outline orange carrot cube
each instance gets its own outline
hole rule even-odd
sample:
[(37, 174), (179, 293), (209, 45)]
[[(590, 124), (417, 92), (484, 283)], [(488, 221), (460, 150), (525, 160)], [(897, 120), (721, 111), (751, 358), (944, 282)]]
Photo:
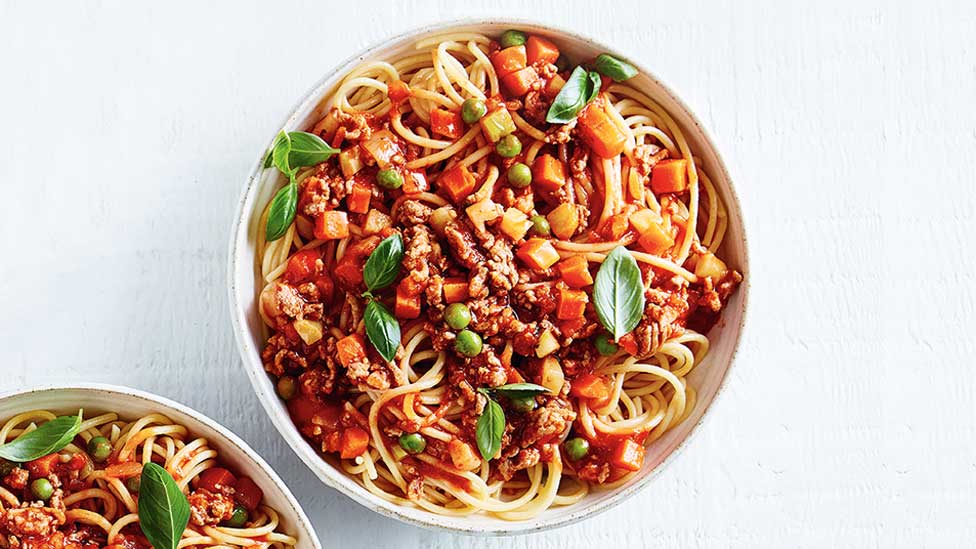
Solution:
[(466, 279), (458, 277), (450, 277), (444, 279), (443, 286), (443, 291), (445, 300), (448, 304), (465, 301), (469, 296), (469, 285)]
[(572, 288), (578, 289), (593, 284), (593, 279), (588, 267), (588, 262), (583, 255), (575, 255), (561, 261), (557, 264), (557, 268), (560, 272), (561, 277), (564, 282)]
[(539, 61), (544, 61), (548, 63), (555, 64), (559, 57), (560, 53), (556, 45), (544, 38), (533, 35), (528, 38), (525, 45), (528, 64), (533, 64)]
[(330, 210), (324, 212), (315, 219), (315, 224), (313, 230), (314, 235), (317, 239), (326, 240), (333, 240), (345, 238), (349, 236), (349, 225), (347, 213), (342, 211)]
[(533, 184), (544, 190), (555, 191), (561, 188), (566, 180), (566, 173), (565, 168), (559, 160), (548, 154), (537, 156), (532, 165)]
[(657, 163), (654, 167), (651, 174), (651, 187), (654, 192), (658, 194), (667, 193), (675, 193), (684, 192), (688, 187), (688, 164), (686, 159), (665, 159)]
[(568, 320), (580, 318), (583, 316), (586, 304), (588, 301), (587, 295), (584, 291), (569, 289), (561, 289), (557, 298), (557, 318), (561, 320)]
[(336, 346), (338, 358), (340, 362), (343, 366), (348, 368), (350, 364), (356, 361), (366, 358), (365, 344), (362, 336), (358, 334), (352, 334), (337, 341)]
[(531, 67), (527, 67), (510, 73), (501, 78), (501, 84), (510, 97), (520, 97), (525, 95), (531, 88), (534, 83), (538, 80), (539, 76), (535, 68)]
[(503, 77), (515, 71), (525, 68), (527, 65), (526, 48), (523, 44), (519, 46), (514, 46), (500, 50), (491, 56), (491, 61), (499, 77)]
[(458, 165), (442, 173), (438, 181), (439, 188), (446, 192), (453, 202), (460, 203), (474, 191), (476, 183), (475, 176), (464, 166)]
[(597, 155), (603, 158), (611, 158), (623, 152), (626, 141), (626, 136), (610, 117), (602, 100), (598, 100), (589, 104), (578, 116), (578, 126), (581, 138)]
[(519, 248), (516, 255), (527, 265), (531, 268), (538, 270), (543, 270), (547, 269), (556, 263), (559, 259), (559, 254), (553, 246), (550, 241), (540, 238), (531, 238), (524, 243)]

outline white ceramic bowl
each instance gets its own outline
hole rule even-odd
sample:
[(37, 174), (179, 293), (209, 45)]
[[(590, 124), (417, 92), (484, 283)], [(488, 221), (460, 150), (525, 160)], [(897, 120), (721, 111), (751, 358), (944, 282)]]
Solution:
[(50, 387), (0, 394), (0, 423), (19, 413), (37, 409), (44, 409), (63, 414), (75, 414), (81, 407), (87, 417), (106, 412), (114, 412), (124, 419), (136, 419), (149, 413), (160, 413), (188, 429), (191, 434), (206, 437), (211, 447), (219, 451), (219, 459), (241, 475), (250, 477), (263, 490), (265, 502), (279, 513), (281, 530), (298, 538), (297, 549), (321, 549), (321, 545), (309, 520), (283, 481), (265, 461), (240, 438), (210, 418), (185, 406), (162, 397), (131, 388), (101, 384), (82, 384), (69, 386)]
[[(575, 505), (550, 509), (526, 522), (508, 522), (488, 516), (447, 517), (412, 508), (395, 505), (375, 496), (324, 459), (303, 438), (292, 422), (283, 403), (276, 395), (274, 384), (264, 371), (260, 357), (263, 344), (261, 320), (256, 307), (257, 296), (262, 286), (256, 268), (256, 239), (260, 214), (273, 195), (274, 187), (261, 182), (261, 167), (266, 149), (259, 151), (240, 199), (230, 248), (229, 289), (234, 328), (244, 364), (255, 390), (278, 430), (300, 457), (324, 483), (342, 492), (370, 509), (409, 523), (464, 533), (503, 535), (533, 532), (573, 523), (610, 508), (647, 486), (661, 466), (672, 458), (698, 425), (726, 379), (743, 327), (749, 282), (746, 242), (739, 202), (732, 188), (729, 175), (710, 137), (688, 108), (640, 62), (642, 56), (635, 52), (620, 52), (620, 56), (633, 62), (640, 72), (630, 83), (661, 104), (678, 122), (696, 155), (700, 157), (727, 207), (729, 220), (723, 255), (728, 264), (745, 274), (745, 281), (727, 305), (720, 322), (710, 333), (711, 349), (703, 364), (697, 366), (689, 378), (698, 391), (698, 399), (692, 416), (649, 446), (642, 471), (628, 484), (613, 491), (596, 491)], [(311, 89), (281, 125), (287, 131), (304, 130), (318, 120), (320, 102), (330, 94), (348, 71), (364, 61), (383, 59), (410, 50), (414, 42), (431, 34), (452, 30), (470, 30), (497, 36), (506, 29), (514, 28), (549, 37), (572, 59), (584, 59), (615, 50), (573, 32), (522, 20), (508, 19), (451, 22), (428, 26), (393, 37), (341, 63)], [(269, 147), (276, 132), (270, 132)]]

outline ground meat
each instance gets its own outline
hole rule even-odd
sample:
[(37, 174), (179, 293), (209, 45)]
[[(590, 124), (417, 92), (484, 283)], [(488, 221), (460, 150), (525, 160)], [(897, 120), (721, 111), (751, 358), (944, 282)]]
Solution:
[(3, 482), (5, 485), (13, 490), (22, 490), (26, 488), (29, 477), (29, 472), (25, 469), (18, 467), (14, 467), (7, 475), (3, 477)]
[(545, 143), (556, 144), (561, 144), (570, 142), (575, 131), (577, 120), (576, 119), (566, 124), (553, 126), (546, 134), (545, 139)]
[(506, 240), (489, 235), (482, 242), (488, 253), (487, 267), (490, 284), (493, 290), (499, 295), (506, 295), (518, 281), (519, 275), (514, 259), (514, 254), (511, 246)]
[(576, 418), (576, 414), (568, 400), (557, 397), (549, 397), (545, 404), (530, 412), (520, 434), (520, 444), (524, 449), (539, 443), (550, 443), (559, 439), (570, 427)]
[(400, 206), (399, 213), (399, 221), (406, 225), (417, 225), (426, 224), (433, 210), (418, 200), (407, 200)]
[(468, 366), (475, 374), (478, 386), (484, 386), (493, 387), (503, 385), (507, 382), (507, 372), (500, 360), (490, 346), (486, 346), (481, 353), (471, 358)]
[(44, 537), (52, 535), (66, 520), (63, 505), (56, 507), (47, 507), (39, 503), (28, 506), (23, 506), (18, 508), (8, 509), (0, 513), (0, 529), (18, 538), (31, 537)]
[(275, 282), (262, 291), (260, 300), (265, 312), (268, 317), (277, 321), (280, 326), (297, 319), (321, 320), (323, 316), (323, 303), (315, 303), (303, 296), (299, 288), (290, 284), (279, 282)]
[(525, 448), (519, 450), (514, 457), (501, 460), (497, 465), (497, 476), (506, 481), (510, 480), (519, 471), (533, 466), (539, 463), (541, 455), (540, 450), (533, 448)]
[(642, 177), (648, 176), (658, 162), (668, 157), (668, 150), (653, 144), (643, 144), (635, 147), (633, 155), (636, 163), (635, 166), (638, 174)]
[(404, 230), (405, 249), (402, 264), (404, 269), (407, 273), (407, 277), (418, 291), (422, 291), (427, 286), (431, 273), (428, 259), (432, 256), (435, 246), (440, 247), (436, 242), (436, 238), (430, 228), (424, 225), (413, 225)]
[(223, 494), (214, 493), (202, 488), (191, 493), (187, 498), (190, 504), (190, 522), (196, 526), (215, 525), (232, 517), (235, 504), (233, 499)]
[(528, 120), (537, 124), (544, 124), (545, 120), (550, 104), (541, 92), (537, 91), (531, 91), (526, 94), (524, 102), (525, 111), (525, 115)]
[(637, 356), (641, 358), (653, 355), (668, 340), (683, 333), (684, 327), (676, 321), (687, 314), (689, 307), (686, 290), (682, 289), (671, 291), (662, 290), (651, 288), (645, 292), (646, 304), (643, 318), (633, 332), (637, 348)]
[(556, 307), (556, 299), (555, 284), (552, 282), (535, 282), (519, 284), (514, 288), (511, 294), (512, 301), (522, 310), (529, 312), (532, 318), (539, 318), (553, 312)]
[(610, 476), (611, 472), (609, 464), (604, 461), (592, 461), (580, 467), (577, 471), (577, 475), (580, 480), (596, 483), (604, 483)]
[(300, 388), (304, 395), (317, 397), (332, 394), (336, 387), (336, 382), (337, 374), (334, 359), (330, 358), (326, 363), (327, 367), (308, 370), (302, 373), (299, 377)]
[(479, 249), (472, 233), (462, 223), (457, 222), (449, 224), (445, 228), (445, 235), (449, 249), (456, 260), (467, 269), (476, 269), (484, 264), (486, 259)]
[(524, 330), (525, 325), (520, 322), (511, 308), (499, 296), (490, 298), (469, 300), (467, 304), (472, 314), (471, 329), (486, 338), (499, 334), (503, 334), (509, 336)]
[(340, 111), (334, 107), (329, 114), (337, 120), (339, 127), (344, 129), (344, 139), (354, 142), (367, 140), (371, 137), (370, 115), (361, 113), (353, 112), (348, 113)]
[(365, 388), (383, 390), (390, 388), (391, 383), (394, 378), (387, 366), (373, 362), (367, 358), (365, 359), (352, 361), (348, 366), (346, 374), (347, 379), (353, 384)]
[(305, 215), (313, 217), (319, 216), (326, 211), (338, 208), (341, 202), (349, 193), (351, 186), (351, 180), (347, 181), (338, 173), (319, 173), (306, 178), (302, 184), (302, 201), (303, 207), (302, 211)]
[(282, 333), (276, 333), (270, 337), (262, 353), (262, 359), (266, 371), (277, 376), (285, 375), (286, 372), (292, 372), (300, 370), (304, 370), (307, 366), (307, 359), (300, 353), (292, 348), (297, 345), (291, 342)]
[(475, 267), (469, 278), (469, 296), (474, 299), (482, 299), (487, 297), (489, 293), (488, 284), (489, 271), (487, 266), (482, 264)]

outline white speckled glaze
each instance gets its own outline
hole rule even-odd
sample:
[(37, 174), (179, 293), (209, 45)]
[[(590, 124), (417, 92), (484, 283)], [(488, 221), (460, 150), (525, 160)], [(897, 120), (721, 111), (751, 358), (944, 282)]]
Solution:
[(103, 384), (78, 384), (67, 386), (52, 386), (0, 394), (0, 423), (19, 413), (31, 410), (44, 409), (63, 414), (75, 414), (81, 408), (87, 418), (105, 412), (115, 412), (123, 419), (133, 420), (150, 413), (160, 413), (187, 428), (192, 435), (206, 438), (210, 446), (219, 451), (219, 460), (241, 475), (251, 477), (263, 491), (265, 502), (279, 513), (281, 530), (295, 536), (298, 540), (297, 549), (321, 549), (321, 545), (308, 518), (286, 485), (270, 466), (240, 438), (210, 418), (183, 405), (159, 396), (127, 387)]
[[(229, 286), (232, 319), (244, 366), (255, 390), (276, 427), (296, 453), (324, 483), (342, 492), (369, 509), (408, 523), (460, 533), (496, 535), (509, 535), (535, 532), (574, 523), (609, 509), (648, 486), (658, 470), (684, 448), (722, 387), (743, 331), (749, 281), (748, 256), (740, 206), (726, 169), (712, 140), (700, 123), (676, 95), (641, 65), (639, 52), (616, 52), (632, 62), (641, 72), (630, 83), (660, 103), (675, 119), (724, 200), (729, 216), (728, 232), (722, 250), (727, 263), (745, 274), (745, 281), (730, 301), (719, 324), (709, 333), (711, 349), (703, 364), (698, 365), (688, 379), (698, 391), (698, 400), (691, 416), (648, 447), (643, 468), (629, 483), (613, 491), (594, 491), (576, 505), (549, 509), (533, 519), (521, 522), (508, 522), (485, 515), (447, 517), (410, 507), (395, 505), (377, 497), (325, 460), (303, 438), (290, 419), (283, 403), (276, 395), (274, 385), (263, 369), (259, 353), (263, 343), (261, 320), (255, 306), (258, 291), (263, 286), (256, 271), (256, 236), (261, 228), (257, 226), (262, 209), (272, 197), (275, 184), (261, 184), (261, 167), (265, 151), (257, 155), (240, 200), (230, 247)], [(409, 50), (415, 41), (432, 33), (472, 30), (495, 36), (508, 28), (517, 28), (552, 38), (571, 59), (586, 59), (611, 50), (598, 42), (570, 31), (519, 19), (486, 19), (457, 21), (428, 26), (396, 36), (345, 61), (321, 80), (299, 103), (281, 126), (288, 131), (304, 129), (317, 120), (319, 103), (332, 92), (345, 73), (363, 61), (383, 59)]]

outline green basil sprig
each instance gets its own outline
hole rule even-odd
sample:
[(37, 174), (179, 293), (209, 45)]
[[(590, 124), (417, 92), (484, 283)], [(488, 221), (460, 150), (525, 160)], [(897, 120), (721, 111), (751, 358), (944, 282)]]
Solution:
[(476, 424), (476, 442), (480, 453), (485, 460), (491, 460), (500, 451), (506, 423), (505, 415), (501, 406), (489, 396), (485, 409), (479, 417)]
[(264, 165), (265, 169), (273, 165), (289, 178), (289, 183), (276, 193), (269, 211), (266, 227), (266, 240), (270, 242), (282, 237), (294, 220), (297, 211), (298, 191), (295, 175), (299, 168), (315, 165), (326, 161), (340, 150), (331, 147), (318, 136), (305, 132), (283, 132), (279, 133), (265, 159)]
[(578, 65), (572, 72), (564, 85), (555, 98), (547, 113), (546, 121), (550, 123), (566, 124), (575, 119), (577, 115), (588, 103), (594, 99), (599, 92), (602, 82), (600, 75), (594, 71), (588, 71)]
[(190, 518), (190, 506), (186, 497), (170, 474), (161, 466), (150, 462), (143, 466), (140, 480), (138, 504), (138, 512), (140, 528), (154, 549), (176, 549)]
[(511, 399), (516, 399), (529, 397), (549, 393), (548, 389), (539, 385), (531, 383), (513, 383), (486, 389), (482, 392), (488, 391), (496, 394), (500, 394)]
[(618, 246), (609, 253), (598, 271), (594, 282), (593, 301), (598, 317), (603, 325), (615, 340), (628, 333), (636, 327), (643, 315), (645, 300), (641, 274), (636, 262), (626, 248)]
[(393, 360), (401, 339), (401, 332), (400, 327), (396, 319), (384, 305), (374, 299), (370, 299), (365, 310), (364, 317), (366, 332), (370, 341), (382, 357), (389, 362)]
[(637, 75), (638, 71), (635, 67), (626, 62), (616, 58), (606, 53), (598, 55), (595, 61), (595, 69), (601, 74), (609, 77), (617, 82), (623, 82)]
[(365, 263), (363, 273), (364, 281), (369, 291), (375, 291), (389, 286), (395, 279), (399, 273), (404, 252), (404, 244), (402, 238), (399, 234), (394, 234), (383, 240), (370, 255)]
[(19, 463), (27, 462), (57, 452), (69, 444), (80, 431), (81, 427), (81, 416), (60, 416), (39, 426), (34, 430), (20, 436), (16, 439), (0, 446), (0, 458)]

